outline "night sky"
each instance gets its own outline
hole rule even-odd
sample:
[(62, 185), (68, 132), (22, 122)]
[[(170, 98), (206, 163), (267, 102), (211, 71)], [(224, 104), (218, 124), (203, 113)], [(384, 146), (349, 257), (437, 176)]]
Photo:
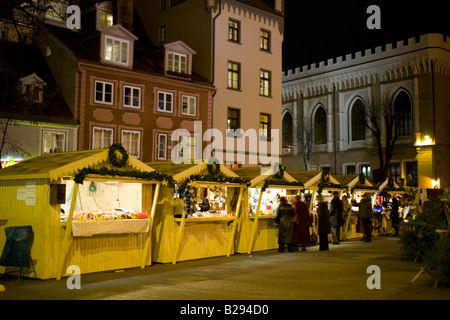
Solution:
[[(357, 1), (285, 0), (285, 28), (283, 48), (283, 71), (308, 64), (322, 61), (339, 56), (374, 47), (388, 43), (402, 40), (429, 32), (438, 32), (450, 35), (450, 1), (435, 0), (419, 1), (371, 1), (363, 0)], [(369, 30), (366, 25), (367, 19), (372, 15), (365, 13), (371, 4), (380, 6), (381, 12), (381, 30)]]

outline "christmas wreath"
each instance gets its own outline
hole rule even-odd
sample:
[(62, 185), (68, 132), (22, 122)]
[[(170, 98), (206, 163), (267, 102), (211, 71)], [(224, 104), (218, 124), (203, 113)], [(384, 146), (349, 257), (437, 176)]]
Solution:
[(329, 170), (326, 169), (322, 171), (321, 179), (322, 183), (328, 183), (330, 180), (330, 175)]
[(362, 185), (366, 184), (365, 183), (365, 175), (362, 173), (360, 173), (359, 176), (359, 183)]
[(277, 162), (276, 166), (278, 166), (278, 170), (276, 174), (273, 176), (277, 179), (282, 179), (284, 175), (285, 167), (281, 165), (280, 166)]
[(114, 144), (109, 147), (108, 158), (111, 164), (116, 167), (122, 167), (126, 164), (129, 157), (129, 155), (121, 144)]
[(213, 176), (219, 174), (220, 172), (220, 165), (217, 160), (213, 160), (213, 162), (212, 163), (208, 163), (207, 166), (208, 173)]

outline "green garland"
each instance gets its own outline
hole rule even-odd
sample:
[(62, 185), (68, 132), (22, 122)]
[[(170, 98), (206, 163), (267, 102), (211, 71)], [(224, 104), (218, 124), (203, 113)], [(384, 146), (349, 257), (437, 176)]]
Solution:
[(203, 181), (210, 182), (227, 183), (231, 183), (244, 184), (248, 187), (251, 183), (249, 181), (238, 177), (229, 177), (222, 175), (214, 175), (209, 174), (205, 175), (192, 175), (185, 180), (179, 185), (177, 190), (175, 191), (181, 196), (179, 197), (183, 196), (186, 189), (188, 185), (191, 181)]
[(355, 185), (355, 186), (351, 188), (351, 193), (353, 193), (355, 189), (368, 190), (378, 190), (378, 188), (373, 186), (359, 185)]
[(78, 172), (74, 177), (74, 182), (79, 184), (83, 184), (84, 180), (87, 175), (95, 174), (105, 176), (110, 176), (112, 177), (116, 176), (121, 177), (127, 177), (148, 180), (166, 181), (169, 187), (173, 188), (175, 186), (175, 182), (173, 178), (166, 174), (161, 173), (157, 171), (147, 172), (135, 171), (137, 170), (130, 171), (126, 171), (112, 170), (105, 167), (99, 169), (89, 168), (84, 168), (78, 171)]
[(269, 185), (286, 186), (294, 186), (303, 187), (304, 185), (300, 182), (291, 182), (283, 180), (272, 180), (266, 179), (262, 188), (262, 191), (265, 191)]
[(321, 194), (323, 189), (325, 189), (334, 188), (347, 190), (349, 188), (345, 185), (341, 184), (328, 183), (322, 182), (318, 184), (318, 193)]
[[(111, 164), (116, 167), (121, 167), (125, 166), (129, 157), (128, 153), (126, 151), (122, 145), (118, 143), (114, 144), (109, 147), (108, 155), (108, 158)], [(117, 152), (119, 152), (122, 156), (123, 157), (119, 160), (117, 156)]]

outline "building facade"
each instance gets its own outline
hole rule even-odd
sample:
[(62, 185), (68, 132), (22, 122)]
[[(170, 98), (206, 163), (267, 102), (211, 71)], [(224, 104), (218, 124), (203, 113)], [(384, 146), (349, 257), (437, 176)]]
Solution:
[[(211, 127), (213, 86), (205, 79), (192, 71), (192, 58), (196, 53), (186, 43), (177, 40), (162, 46), (153, 44), (143, 29), (139, 17), (135, 15), (133, 1), (129, 0), (118, 0), (99, 3), (91, 7), (83, 7), (82, 26), (80, 30), (73, 31), (61, 26), (49, 27), (49, 32), (41, 42), (44, 50), (49, 52), (47, 60), (56, 78), (61, 84), (67, 100), (80, 124), (78, 144), (78, 150), (106, 148), (114, 143), (121, 143), (129, 154), (145, 162), (172, 160), (171, 150), (183, 136), (189, 137), (188, 145), (193, 145), (206, 130)], [(190, 148), (191, 158), (199, 158), (195, 151)], [(177, 59), (182, 56), (189, 58), (183, 63)], [(201, 128), (195, 132), (195, 123)]]
[[(145, 28), (153, 42), (164, 44), (179, 40), (186, 42), (197, 53), (193, 58), (193, 69), (214, 84), (216, 90), (213, 99), (213, 112), (212, 125), (222, 137), (215, 137), (215, 156), (225, 163), (243, 166), (266, 162), (271, 159), (257, 157), (266, 150), (272, 157), (272, 163), (279, 159), (281, 136), (276, 130), (272, 133), (271, 129), (281, 129), (281, 118), (279, 112), (282, 103), (281, 98), (282, 48), (284, 21), (283, 14), (283, 0), (271, 1), (254, 0), (250, 1), (224, 0), (201, 1), (195, 0), (175, 1), (171, 0), (155, 1), (138, 0), (135, 5), (144, 22)], [(253, 138), (253, 143), (248, 143)]]
[(39, 48), (33, 45), (31, 41), (33, 34), (28, 30), (22, 33), (22, 29), (16, 30), (9, 21), (4, 20), (2, 26), (3, 37), (0, 41), (0, 82), (2, 86), (0, 90), (0, 146), (1, 168), (21, 161), (47, 153), (73, 151), (77, 150), (77, 135), (79, 124), (74, 118), (72, 113), (60, 93), (60, 89), (52, 75)]
[[(422, 36), (371, 49), (288, 71), (283, 74), (283, 163), (291, 170), (316, 169), (329, 168), (332, 173), (339, 174), (362, 173), (371, 178), (375, 169), (381, 168), (376, 136), (365, 124), (374, 113), (376, 102), (389, 108), (394, 112), (398, 135), (389, 167), (389, 175), (406, 185), (430, 188), (437, 186), (444, 187), (449, 186), (449, 121), (450, 95), (448, 89), (450, 85), (450, 39), (440, 34), (427, 34)], [(386, 131), (382, 120), (383, 110), (379, 109), (378, 117), (381, 128), (382, 155), (386, 157)], [(308, 141), (312, 142), (312, 155), (305, 164), (304, 149)]]

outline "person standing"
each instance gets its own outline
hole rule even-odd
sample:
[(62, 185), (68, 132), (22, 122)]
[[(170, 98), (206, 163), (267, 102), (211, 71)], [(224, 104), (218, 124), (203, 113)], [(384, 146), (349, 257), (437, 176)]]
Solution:
[(306, 251), (306, 245), (310, 243), (310, 232), (309, 230), (312, 225), (309, 212), (307, 207), (304, 202), (301, 201), (299, 196), (296, 196), (292, 206), (294, 210), (294, 222), (295, 226), (294, 227), (293, 242), (294, 246), (302, 245), (302, 251)]
[(294, 250), (292, 242), (293, 238), (293, 230), (294, 224), (293, 220), (294, 216), (294, 211), (291, 205), (287, 203), (286, 199), (282, 196), (280, 199), (280, 204), (277, 210), (276, 221), (278, 225), (279, 230), (278, 241), (279, 249), (278, 247), (278, 252), (284, 252), (285, 246), (286, 244), (288, 247), (288, 251), (293, 252)]
[(391, 215), (392, 225), (393, 229), (394, 227), (395, 232), (394, 236), (398, 236), (399, 222), (399, 203), (397, 197), (393, 196), (392, 203)]
[(323, 196), (319, 194), (316, 198), (318, 203), (317, 206), (318, 223), (319, 245), (319, 251), (329, 250), (328, 241), (328, 236), (331, 232), (330, 220), (329, 213), (328, 204), (324, 200)]
[(370, 200), (370, 196), (366, 193), (361, 201), (359, 205), (359, 214), (361, 218), (363, 227), (364, 235), (364, 241), (367, 242), (371, 242), (371, 236), (372, 222), (373, 212), (372, 205)]
[(343, 202), (339, 199), (337, 191), (333, 191), (333, 198), (330, 204), (330, 216), (331, 232), (333, 240), (333, 244), (339, 244), (340, 238), (340, 230), (342, 223), (343, 217), (342, 219), (343, 209)]

